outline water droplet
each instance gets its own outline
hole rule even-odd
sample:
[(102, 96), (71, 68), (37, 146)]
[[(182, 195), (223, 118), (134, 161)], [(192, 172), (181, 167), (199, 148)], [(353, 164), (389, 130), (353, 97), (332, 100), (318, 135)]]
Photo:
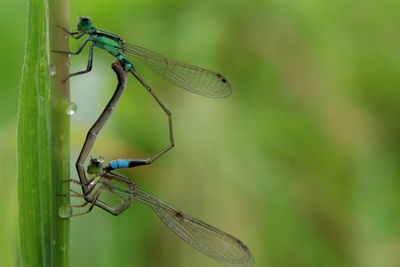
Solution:
[(56, 74), (56, 66), (54, 65), (53, 64), (50, 68), (50, 76), (54, 77)]
[(66, 251), (66, 245), (62, 245), (60, 246), (59, 247), (60, 251), (64, 251), (62, 252)]
[(71, 102), (68, 106), (66, 111), (68, 115), (72, 116), (73, 115), (74, 115), (77, 109), (77, 105), (75, 103)]
[(60, 206), (58, 212), (58, 216), (61, 218), (67, 218), (71, 216), (73, 211), (71, 207), (66, 205), (62, 205), (64, 206)]

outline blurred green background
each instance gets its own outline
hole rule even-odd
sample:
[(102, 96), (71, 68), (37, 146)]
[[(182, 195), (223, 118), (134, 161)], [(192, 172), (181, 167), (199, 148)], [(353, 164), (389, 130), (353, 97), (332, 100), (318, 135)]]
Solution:
[[(124, 172), (141, 187), (188, 213), (240, 238), (253, 252), (256, 266), (400, 266), (400, 163), (400, 106), (399, 102), (400, 66), (400, 2), (391, 0), (373, 1), (338, 1), (218, 0), (188, 1), (98, 0), (94, 1), (71, 1), (71, 30), (79, 16), (90, 16), (97, 27), (116, 33), (129, 42), (145, 47), (172, 58), (222, 72), (230, 81), (234, 91), (230, 98), (220, 100), (203, 98), (173, 87), (138, 64), (138, 69), (173, 113), (176, 147), (153, 165)], [(71, 266), (193, 266), (223, 266), (197, 252), (176, 237), (147, 207), (135, 202), (129, 210), (116, 218), (97, 208), (91, 214), (71, 219)], [(22, 1), (0, 1), (0, 26), (3, 37), (0, 45), (3, 51), (1, 68), (0, 157), (1, 166), (0, 191), (0, 266), (16, 266), (17, 226), (16, 133), (17, 96), (23, 59), (26, 25), (26, 3)], [(98, 138), (92, 156), (103, 156), (108, 160), (127, 157), (145, 157), (156, 152), (168, 143), (166, 118), (143, 88), (130, 76), (126, 92), (110, 122)], [(115, 89), (116, 79), (110, 68), (113, 59), (102, 51), (95, 50), (94, 70), (89, 74), (71, 79), (71, 95), (78, 108), (71, 125), (71, 163), (75, 162), (87, 131)], [(85, 69), (87, 52), (71, 59), (71, 72)], [(71, 49), (77, 48), (80, 41), (71, 41)], [(75, 169), (71, 167), (71, 176), (76, 177)]]

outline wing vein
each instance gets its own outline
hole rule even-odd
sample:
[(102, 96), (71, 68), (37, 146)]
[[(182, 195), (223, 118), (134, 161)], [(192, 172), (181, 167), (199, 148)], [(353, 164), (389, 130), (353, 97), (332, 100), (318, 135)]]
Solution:
[(124, 43), (122, 47), (123, 53), (132, 57), (140, 61), (152, 71), (171, 83), (186, 90), (203, 96), (220, 98), (229, 96), (232, 90), (230, 85), (226, 78), (221, 74), (198, 67), (188, 64), (169, 59), (149, 50), (132, 44)]
[(135, 188), (134, 198), (143, 203), (151, 207), (153, 210), (167, 226), (173, 230), (179, 237), (204, 254), (232, 266), (243, 267), (247, 267), (252, 265), (253, 259), (248, 248), (239, 240), (232, 236), (216, 228), (190, 216), (174, 208), (168, 204), (137, 187)]

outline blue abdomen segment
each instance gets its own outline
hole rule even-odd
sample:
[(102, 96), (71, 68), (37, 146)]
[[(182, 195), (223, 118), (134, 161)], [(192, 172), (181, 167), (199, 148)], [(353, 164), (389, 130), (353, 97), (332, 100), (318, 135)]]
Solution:
[(120, 54), (115, 57), (117, 58), (119, 62), (121, 62), (125, 69), (125, 70), (130, 71), (128, 70), (134, 69), (134, 68), (131, 62), (126, 59), (122, 54)]
[(126, 159), (117, 159), (119, 160), (110, 161), (109, 164), (108, 164), (111, 170), (123, 168), (127, 168), (131, 167), (129, 165), (130, 160)]
[(130, 168), (149, 164), (148, 161), (141, 159), (116, 159), (118, 160), (110, 161), (108, 164), (106, 168), (109, 171), (122, 168)]

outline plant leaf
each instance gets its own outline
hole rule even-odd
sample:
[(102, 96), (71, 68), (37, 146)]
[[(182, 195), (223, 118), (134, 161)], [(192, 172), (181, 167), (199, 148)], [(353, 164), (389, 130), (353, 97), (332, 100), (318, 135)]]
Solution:
[(60, 204), (69, 201), (56, 196), (69, 190), (63, 181), (69, 178), (69, 119), (65, 111), (65, 103), (69, 101), (69, 94), (59, 92), (61, 87), (68, 88), (68, 85), (61, 85), (61, 75), (68, 71), (67, 66), (59, 68), (61, 74), (56, 77), (51, 77), (50, 70), (49, 40), (55, 36), (49, 33), (49, 21), (55, 22), (51, 18), (56, 16), (54, 7), (49, 10), (47, 0), (30, 0), (28, 8), (28, 25), (23, 70), (19, 95), (18, 124), (18, 155), (17, 159), (18, 171), (19, 220), (20, 242), (20, 262), (22, 266), (66, 266), (68, 262), (66, 254), (69, 229), (68, 221), (57, 218), (57, 211)]

